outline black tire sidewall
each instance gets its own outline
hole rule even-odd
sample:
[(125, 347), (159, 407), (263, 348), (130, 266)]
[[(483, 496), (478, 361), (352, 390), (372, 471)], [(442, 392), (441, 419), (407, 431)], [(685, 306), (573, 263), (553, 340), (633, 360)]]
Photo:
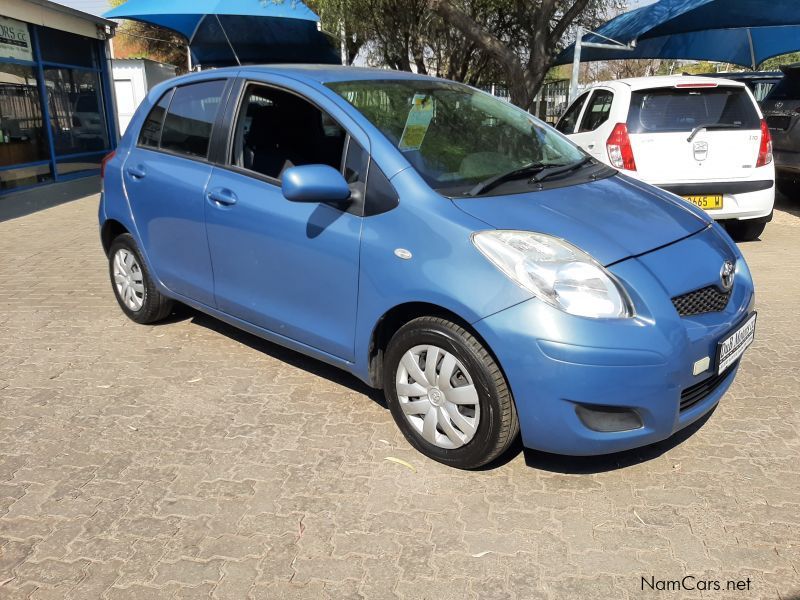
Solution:
[[(150, 275), (149, 270), (143, 258), (133, 237), (126, 233), (115, 238), (110, 247), (108, 257), (110, 281), (114, 295), (120, 307), (128, 318), (138, 323), (143, 324), (152, 322), (160, 310), (161, 298)], [(119, 249), (125, 249), (134, 254), (142, 272), (144, 289), (142, 308), (137, 311), (131, 310), (120, 297), (114, 278), (114, 258)]]
[[(477, 352), (456, 332), (435, 322), (423, 321), (418, 324), (412, 323), (400, 329), (391, 340), (384, 363), (384, 391), (392, 416), (409, 443), (422, 453), (437, 461), (454, 467), (467, 469), (479, 467), (493, 459), (502, 424), (501, 409), (497, 401), (498, 391), (489, 370)], [(477, 430), (472, 440), (462, 447), (454, 449), (444, 449), (427, 442), (410, 424), (402, 410), (395, 386), (397, 368), (403, 355), (412, 347), (428, 344), (435, 345), (455, 355), (468, 370), (479, 396), (480, 418)]]
[(758, 240), (765, 230), (767, 223), (765, 219), (752, 219), (754, 220), (736, 221), (730, 223), (728, 229), (729, 233), (734, 240), (738, 242), (746, 242)]

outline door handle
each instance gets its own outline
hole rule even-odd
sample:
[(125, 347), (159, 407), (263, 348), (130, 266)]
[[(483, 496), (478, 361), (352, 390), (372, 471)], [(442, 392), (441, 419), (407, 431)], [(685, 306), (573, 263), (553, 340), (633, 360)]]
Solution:
[(208, 199), (213, 202), (220, 205), (229, 206), (236, 204), (237, 198), (235, 194), (229, 190), (220, 189), (209, 191), (207, 195)]
[(135, 179), (142, 179), (146, 177), (146, 169), (141, 165), (133, 167), (128, 167), (126, 170), (131, 177)]
[(594, 143), (590, 143), (589, 145), (588, 143), (588, 149), (591, 150), (595, 148), (595, 144)]

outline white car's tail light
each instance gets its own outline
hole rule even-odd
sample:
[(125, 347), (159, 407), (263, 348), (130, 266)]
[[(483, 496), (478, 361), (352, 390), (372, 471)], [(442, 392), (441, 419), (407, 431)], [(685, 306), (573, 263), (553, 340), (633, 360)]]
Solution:
[(610, 136), (607, 141), (607, 149), (609, 158), (612, 165), (616, 168), (631, 171), (636, 171), (637, 169), (629, 134), (626, 124), (622, 123), (618, 123), (614, 128)]
[(773, 160), (773, 145), (770, 132), (766, 120), (762, 119), (761, 122), (761, 138), (758, 158), (756, 167), (762, 167), (770, 164)]

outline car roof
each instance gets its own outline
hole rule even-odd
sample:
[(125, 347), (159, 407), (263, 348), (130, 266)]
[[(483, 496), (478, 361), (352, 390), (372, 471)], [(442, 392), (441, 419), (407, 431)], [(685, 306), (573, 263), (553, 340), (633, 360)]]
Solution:
[(216, 73), (227, 75), (233, 75), (239, 72), (258, 73), (289, 76), (300, 81), (322, 83), (345, 81), (394, 80), (434, 80), (438, 78), (407, 72), (388, 69), (319, 64), (270, 64), (268, 65), (244, 65), (240, 67), (229, 67), (189, 74), (183, 77), (188, 79), (200, 74)]
[(687, 85), (692, 85), (713, 84), (717, 86), (723, 85), (737, 87), (746, 87), (743, 83), (727, 79), (716, 77), (709, 77), (685, 75), (673, 75), (669, 76), (658, 76), (620, 79), (593, 84), (591, 87), (600, 87), (604, 86), (613, 88), (624, 86), (633, 90), (676, 87), (678, 84)]

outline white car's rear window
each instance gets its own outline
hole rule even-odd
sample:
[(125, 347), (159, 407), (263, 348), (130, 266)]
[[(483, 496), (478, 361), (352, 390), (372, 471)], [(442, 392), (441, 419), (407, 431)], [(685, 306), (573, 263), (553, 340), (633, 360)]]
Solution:
[(731, 129), (760, 129), (760, 118), (752, 100), (743, 88), (735, 87), (716, 87), (714, 88), (663, 88), (633, 92), (627, 125), (630, 133), (677, 132), (690, 132), (700, 126), (714, 126), (718, 129), (729, 127)]

